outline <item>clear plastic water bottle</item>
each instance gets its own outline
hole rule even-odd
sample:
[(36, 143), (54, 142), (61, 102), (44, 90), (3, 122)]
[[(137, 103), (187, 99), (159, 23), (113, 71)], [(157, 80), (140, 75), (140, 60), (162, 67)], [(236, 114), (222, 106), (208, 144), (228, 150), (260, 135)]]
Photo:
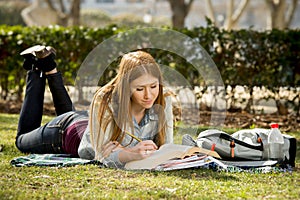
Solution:
[(271, 125), (271, 129), (268, 135), (269, 153), (269, 158), (272, 160), (276, 160), (280, 161), (283, 160), (284, 156), (283, 151), (284, 139), (279, 129), (279, 125), (276, 123), (272, 124)]

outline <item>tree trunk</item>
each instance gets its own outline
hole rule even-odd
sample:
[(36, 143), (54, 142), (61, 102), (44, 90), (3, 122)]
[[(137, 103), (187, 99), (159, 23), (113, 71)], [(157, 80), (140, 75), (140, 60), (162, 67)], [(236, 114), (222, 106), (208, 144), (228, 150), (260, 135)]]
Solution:
[(80, 25), (80, 0), (73, 0), (72, 5), (71, 11), (70, 16), (71, 14), (72, 24), (73, 26), (77, 26)]
[(290, 5), (286, 3), (286, 0), (265, 0), (266, 3), (270, 13), (267, 19), (267, 29), (271, 29), (275, 28), (280, 29), (284, 29), (289, 27), (295, 12), (297, 5), (297, 0), (293, 0)]
[(208, 16), (207, 16), (212, 22), (215, 26), (219, 26), (218, 20), (217, 22), (215, 16), (215, 11), (212, 4), (211, 0), (206, 0), (206, 5)]
[(70, 13), (68, 15), (66, 7), (63, 0), (59, 0), (58, 2), (58, 6), (60, 7), (55, 7), (53, 1), (51, 0), (46, 0), (46, 2), (50, 9), (56, 12), (59, 20), (58, 24), (63, 26), (72, 25), (80, 25), (80, 0), (72, 0), (70, 4), (71, 5), (70, 9)]
[(285, 4), (285, 0), (279, 0), (275, 2), (272, 0), (266, 0), (267, 5), (270, 12), (267, 23), (267, 28), (270, 29), (276, 28), (278, 29), (282, 29), (285, 27), (284, 14), (286, 13), (284, 13), (286, 5)]
[(229, 0), (231, 1), (227, 2), (227, 8), (226, 17), (225, 21), (224, 26), (225, 29), (229, 29), (230, 30), (232, 26), (232, 18), (234, 7), (234, 0)]
[(0, 74), (4, 76), (2, 77), (1, 78), (1, 98), (4, 100), (6, 100), (8, 95), (8, 84), (9, 86), (8, 81), (8, 76), (5, 76), (4, 72), (3, 74)]
[(189, 0), (186, 4), (185, 0), (169, 0), (170, 5), (172, 12), (172, 21), (173, 27), (178, 28), (183, 28), (185, 24), (185, 19), (187, 15), (189, 12), (191, 6), (193, 2), (193, 0)]
[(297, 7), (298, 1), (299, 0), (293, 0), (292, 5), (290, 6), (286, 16), (287, 16), (286, 19), (286, 28), (290, 26), (292, 20)]
[(249, 0), (241, 0), (235, 10), (235, 0), (233, 0), (227, 1), (226, 17), (225, 20), (224, 24), (222, 25), (221, 24), (220, 22), (216, 21), (215, 15), (216, 15), (214, 10), (213, 7), (211, 0), (206, 0), (206, 6), (208, 11), (208, 16), (216, 26), (224, 26), (222, 27), (227, 30), (231, 30), (237, 23), (248, 4), (249, 2)]
[(63, 2), (61, 0), (58, 2), (60, 7), (60, 9), (56, 8), (53, 4), (53, 1), (51, 0), (45, 0), (49, 8), (56, 13), (58, 21), (57, 24), (63, 26), (67, 26), (68, 24), (68, 15), (64, 13), (64, 9), (65, 10)]
[(240, 1), (240, 2), (236, 9), (234, 9), (234, 0), (230, 0), (233, 2), (231, 3), (230, 3), (232, 7), (231, 10), (230, 15), (227, 16), (227, 17), (229, 20), (231, 22), (224, 27), (228, 30), (230, 30), (236, 25), (242, 14), (245, 10), (249, 2), (249, 0), (244, 0)]

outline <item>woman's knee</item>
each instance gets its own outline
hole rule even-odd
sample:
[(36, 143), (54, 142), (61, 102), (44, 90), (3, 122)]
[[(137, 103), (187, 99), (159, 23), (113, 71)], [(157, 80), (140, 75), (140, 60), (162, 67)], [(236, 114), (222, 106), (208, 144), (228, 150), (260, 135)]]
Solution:
[(24, 145), (23, 147), (21, 140), (22, 142), (22, 135), (17, 135), (15, 140), (15, 144), (18, 150), (22, 152), (22, 153), (26, 153), (28, 152), (24, 149)]

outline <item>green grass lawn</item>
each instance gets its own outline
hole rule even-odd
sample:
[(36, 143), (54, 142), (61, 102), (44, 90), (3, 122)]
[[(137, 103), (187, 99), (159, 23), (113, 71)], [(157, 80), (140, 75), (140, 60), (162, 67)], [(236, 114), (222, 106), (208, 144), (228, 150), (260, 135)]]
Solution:
[[(60, 168), (42, 167), (24, 167), (18, 168), (10, 166), (10, 161), (15, 157), (25, 155), (18, 151), (14, 144), (15, 137), (18, 119), (18, 115), (8, 114), (0, 114), (0, 144), (2, 148), (0, 155), (0, 199), (124, 199), (229, 199), (300, 199), (300, 161), (298, 156), (296, 164), (296, 168), (293, 172), (281, 173), (254, 174), (246, 173), (237, 173), (215, 172), (211, 170), (200, 169), (175, 171), (169, 172), (127, 171), (102, 168), (92, 165)], [(295, 136), (300, 142), (300, 132), (288, 133)], [(177, 134), (175, 138), (176, 143), (179, 143), (181, 136)], [(298, 141), (297, 155), (299, 155), (300, 150)], [(50, 117), (45, 116), (44, 122), (50, 119)]]

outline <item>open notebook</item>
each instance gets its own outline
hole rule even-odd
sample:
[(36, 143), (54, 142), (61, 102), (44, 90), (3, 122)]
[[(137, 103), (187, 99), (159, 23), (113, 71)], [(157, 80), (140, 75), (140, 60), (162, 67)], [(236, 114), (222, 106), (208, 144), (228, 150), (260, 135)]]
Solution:
[[(185, 162), (183, 161), (194, 155), (205, 155), (210, 156), (217, 158), (221, 158), (220, 157), (217, 152), (213, 151), (212, 151), (198, 147), (190, 146), (175, 144), (164, 144), (156, 151), (150, 156), (144, 159), (130, 162), (126, 163), (125, 168), (126, 169), (130, 170), (141, 169), (153, 169), (160, 165), (172, 160), (176, 159), (176, 160), (181, 162), (181, 166), (182, 168), (186, 168), (185, 164), (191, 165), (192, 161)], [(194, 161), (200, 162), (199, 161), (201, 157), (199, 156), (199, 159), (195, 159)]]

